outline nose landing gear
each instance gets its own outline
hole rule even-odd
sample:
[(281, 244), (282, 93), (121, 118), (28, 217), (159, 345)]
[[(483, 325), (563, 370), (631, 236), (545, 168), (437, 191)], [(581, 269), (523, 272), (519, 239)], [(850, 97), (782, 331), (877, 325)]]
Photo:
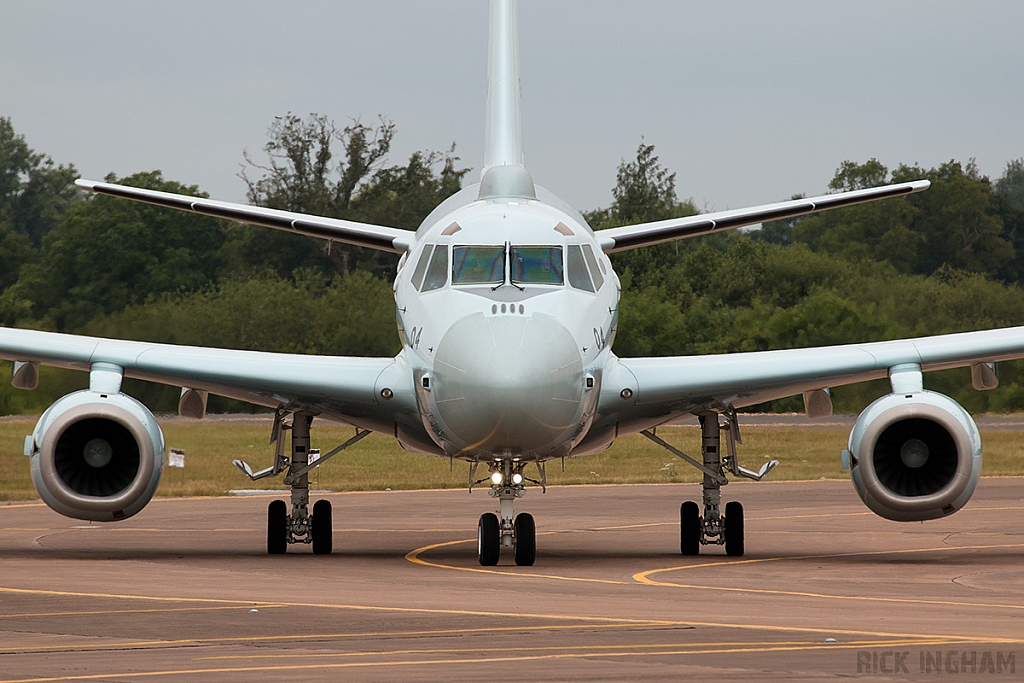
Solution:
[(514, 500), (525, 495), (525, 482), (537, 483), (546, 488), (543, 463), (536, 463), (542, 476), (540, 481), (527, 479), (523, 474), (525, 463), (505, 459), (495, 461), (490, 467), (489, 478), (473, 481), (477, 463), (471, 463), (470, 477), (471, 491), (473, 485), (489, 481), (491, 485), (490, 496), (499, 499), (499, 514), (489, 512), (481, 516), (478, 525), (478, 560), (481, 566), (495, 566), (498, 562), (502, 548), (513, 548), (515, 563), (519, 566), (532, 566), (536, 558), (536, 526), (533, 516), (527, 513), (514, 514)]
[(500, 558), (501, 530), (497, 515), (489, 512), (481, 515), (478, 525), (478, 559), (481, 566), (495, 566)]

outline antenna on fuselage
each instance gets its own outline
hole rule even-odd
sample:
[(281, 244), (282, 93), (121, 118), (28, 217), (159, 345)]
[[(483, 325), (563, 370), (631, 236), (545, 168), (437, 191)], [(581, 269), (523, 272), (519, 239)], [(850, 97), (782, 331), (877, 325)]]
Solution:
[(484, 164), (479, 195), (479, 199), (520, 198), (536, 199), (536, 193), (532, 178), (525, 167), (522, 142), (521, 93), (519, 74), (517, 12), (517, 0), (491, 0), (489, 22), (488, 77)]

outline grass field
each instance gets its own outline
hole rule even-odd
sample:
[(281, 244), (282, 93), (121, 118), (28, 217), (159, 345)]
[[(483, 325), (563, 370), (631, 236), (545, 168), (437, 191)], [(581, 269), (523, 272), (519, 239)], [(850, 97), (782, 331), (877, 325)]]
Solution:
[[(234, 489), (284, 489), (279, 479), (249, 482), (230, 462), (237, 458), (248, 461), (256, 470), (270, 464), (274, 449), (268, 442), (271, 420), (227, 422), (169, 420), (162, 425), (168, 447), (185, 449), (186, 468), (165, 470), (157, 496), (220, 495)], [(452, 467), (447, 459), (405, 453), (393, 438), (373, 434), (311, 473), (312, 488), (336, 491), (466, 487), (468, 479), (468, 463), (456, 461)], [(739, 453), (740, 463), (755, 470), (765, 461), (774, 458), (782, 462), (769, 478), (775, 480), (844, 479), (849, 476), (841, 469), (840, 452), (846, 445), (847, 429), (745, 427)], [(620, 438), (608, 452), (597, 455), (566, 459), (564, 473), (559, 461), (548, 462), (548, 484), (699, 482), (698, 471), (637, 434)], [(28, 459), (22, 455), (25, 435), (33, 430), (33, 419), (0, 421), (0, 500), (24, 500), (37, 498), (29, 473)], [(981, 432), (985, 449), (984, 476), (1024, 476), (1024, 434), (1010, 431)], [(314, 423), (312, 447), (327, 451), (354, 435), (354, 429), (324, 422)], [(699, 430), (695, 427), (659, 428), (658, 434), (691, 456), (699, 453)]]

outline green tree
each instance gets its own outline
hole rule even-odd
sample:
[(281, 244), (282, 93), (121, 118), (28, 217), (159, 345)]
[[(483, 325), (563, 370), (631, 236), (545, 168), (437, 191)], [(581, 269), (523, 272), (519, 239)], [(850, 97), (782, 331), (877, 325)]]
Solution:
[(10, 288), (16, 283), (23, 266), (36, 260), (42, 238), (58, 225), (78, 195), (73, 184), (78, 173), (73, 166), (55, 165), (50, 157), (32, 150), (21, 135), (17, 135), (9, 118), (0, 117), (0, 265), (0, 322), (10, 324), (27, 312), (26, 306)]
[(609, 209), (600, 209), (586, 213), (585, 217), (594, 229), (599, 229), (692, 215), (698, 213), (692, 200), (679, 201), (675, 185), (676, 174), (670, 172), (662, 166), (653, 146), (640, 141), (635, 158), (630, 161), (622, 160), (618, 167), (616, 185), (612, 190), (613, 200)]
[[(248, 154), (244, 155), (247, 166), (263, 175), (253, 180), (244, 168), (241, 174), (248, 186), (248, 200), (254, 205), (334, 218), (344, 217), (356, 188), (383, 163), (389, 150), (395, 125), (382, 118), (375, 129), (356, 121), (340, 130), (327, 116), (312, 113), (305, 119), (290, 113), (275, 118), (268, 131), (268, 140), (263, 149), (268, 160), (266, 164), (255, 163)], [(346, 275), (354, 267), (359, 248), (341, 244), (330, 245), (324, 240), (270, 232), (262, 228), (243, 227), (232, 231), (230, 248), (242, 263), (258, 267), (269, 265), (285, 278), (298, 268), (318, 267), (327, 272), (336, 271)], [(335, 147), (340, 144), (343, 158), (337, 160)]]
[(15, 230), (11, 222), (0, 222), (0, 261), (3, 265), (0, 269), (0, 293), (17, 281), (21, 266), (33, 260), (36, 253), (28, 236)]
[(954, 160), (929, 170), (914, 166), (900, 165), (889, 178), (888, 170), (874, 158), (863, 164), (844, 161), (829, 184), (833, 190), (849, 190), (925, 178), (931, 181), (932, 187), (924, 193), (825, 212), (798, 220), (793, 224), (792, 239), (815, 250), (839, 255), (847, 259), (867, 259), (889, 262), (901, 272), (928, 275), (938, 272), (960, 270), (983, 273), (995, 278), (1003, 274), (1014, 260), (1015, 251), (1001, 216), (993, 210), (992, 187), (988, 179), (979, 173), (973, 161), (964, 166)]
[[(653, 146), (641, 140), (634, 159), (630, 161), (622, 160), (618, 167), (616, 185), (612, 191), (613, 201), (609, 208), (585, 212), (584, 217), (594, 230), (598, 230), (626, 225), (694, 215), (699, 213), (691, 198), (680, 202), (676, 193), (675, 182), (676, 175), (663, 168)], [(672, 242), (612, 255), (613, 264), (620, 273), (631, 272), (633, 286), (641, 290), (651, 285), (648, 276), (661, 270), (678, 260), (681, 248), (686, 249), (680, 242)]]
[(614, 218), (624, 223), (629, 223), (659, 220), (673, 217), (679, 204), (675, 188), (676, 173), (669, 173), (667, 169), (663, 168), (654, 152), (654, 145), (646, 145), (641, 141), (634, 161), (621, 163), (618, 169), (616, 186), (613, 190), (613, 200), (610, 212)]
[(842, 162), (829, 184), (829, 188), (835, 191), (849, 191), (872, 188), (886, 184), (888, 169), (875, 158), (871, 158), (862, 165), (848, 160)]
[[(120, 311), (95, 318), (84, 327), (84, 332), (91, 335), (145, 341), (275, 352), (367, 356), (391, 356), (398, 352), (400, 345), (395, 323), (393, 294), (388, 281), (358, 270), (346, 278), (336, 275), (327, 283), (317, 270), (298, 270), (292, 278), (281, 278), (269, 271), (252, 277), (232, 278), (198, 292), (181, 292), (152, 296), (145, 303), (132, 305)], [(127, 390), (155, 410), (175, 411), (178, 399), (176, 388), (138, 382)], [(211, 403), (210, 410), (248, 410), (244, 404), (220, 399)]]
[(17, 135), (9, 118), (0, 117), (0, 225), (7, 223), (13, 231), (27, 236), (33, 246), (38, 248), (44, 236), (60, 223), (77, 194), (73, 182), (79, 176), (73, 165), (56, 165), (50, 156), (33, 151), (21, 135)]
[[(244, 156), (249, 168), (262, 174), (256, 180), (243, 171), (251, 204), (316, 215), (414, 229), (434, 207), (461, 187), (461, 180), (469, 169), (455, 170), (454, 144), (448, 153), (414, 152), (406, 166), (384, 166), (396, 126), (383, 117), (375, 128), (355, 121), (342, 129), (325, 116), (313, 113), (304, 119), (290, 113), (275, 119), (268, 132), (269, 140), (263, 148), (269, 162), (257, 165), (248, 155)], [(358, 268), (383, 274), (393, 271), (398, 259), (393, 255), (340, 243), (329, 244), (320, 239), (269, 232), (262, 228), (240, 227), (232, 230), (225, 253), (233, 273), (270, 266), (282, 277), (289, 277), (296, 269), (313, 267), (326, 274), (336, 272), (344, 276)], [(433, 170), (440, 163), (441, 171)]]
[[(223, 222), (207, 217), (105, 196), (95, 196), (73, 206), (65, 221), (44, 238), (39, 261), (25, 266), (10, 298), (26, 307), (40, 324), (62, 331), (77, 330), (98, 315), (120, 310), (131, 304), (144, 302), (151, 295), (166, 292), (200, 290), (213, 282), (220, 267), (219, 254), (225, 231)], [(164, 180), (159, 170), (130, 176), (119, 181), (112, 173), (105, 180), (148, 189), (204, 197), (197, 187)]]
[(1024, 283), (1024, 158), (1008, 162), (1003, 174), (995, 183), (990, 201), (990, 211), (1003, 222), (1006, 235), (1014, 249), (1014, 258), (1004, 266), (999, 278), (1009, 282)]
[(470, 168), (455, 169), (455, 165), (459, 158), (454, 156), (454, 144), (446, 153), (415, 151), (405, 166), (391, 166), (380, 169), (359, 190), (352, 200), (347, 217), (358, 221), (413, 230), (417, 229), (427, 215), (443, 201), (461, 189), (462, 182)]
[(386, 280), (364, 272), (356, 272), (346, 278), (337, 275), (326, 283), (315, 269), (299, 270), (288, 280), (266, 272), (250, 278), (231, 278), (201, 291), (161, 294), (112, 314), (98, 317), (85, 328), (89, 333), (146, 341), (275, 352), (337, 355), (380, 356), (394, 355), (399, 349), (391, 287)]
[(997, 194), (1006, 196), (1010, 203), (1017, 208), (1024, 210), (1024, 158), (1009, 161), (1003, 175), (996, 181), (994, 189)]
[(1000, 270), (1014, 258), (1013, 244), (1007, 238), (1002, 220), (990, 211), (992, 187), (988, 178), (980, 174), (973, 159), (965, 166), (954, 160), (927, 171), (915, 166), (900, 166), (893, 174), (893, 182), (902, 182), (924, 177), (933, 183), (928, 191), (910, 196), (905, 200), (917, 209), (911, 229), (919, 236), (921, 243), (914, 272), (922, 274), (930, 274), (941, 269), (960, 269), (997, 276)]

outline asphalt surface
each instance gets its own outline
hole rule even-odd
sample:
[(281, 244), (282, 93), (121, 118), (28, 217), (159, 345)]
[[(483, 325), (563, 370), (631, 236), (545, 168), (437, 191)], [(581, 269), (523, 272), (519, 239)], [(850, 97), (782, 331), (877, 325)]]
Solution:
[(314, 557), (306, 546), (274, 557), (265, 555), (265, 497), (157, 500), (136, 517), (116, 525), (91, 525), (62, 518), (38, 503), (0, 505), (0, 681), (418, 681), (828, 680), (836, 678), (957, 680), (974, 666), (990, 680), (1024, 679), (1024, 479), (984, 479), (969, 507), (949, 518), (922, 524), (888, 523), (865, 510), (848, 482), (733, 483), (723, 492), (746, 507), (747, 555), (729, 559), (718, 546), (695, 558), (678, 556), (679, 501), (700, 495), (696, 485), (589, 486), (531, 490), (516, 506), (537, 516), (539, 553), (535, 567), (518, 567), (504, 554), (498, 568), (480, 568), (474, 559), (477, 515), (496, 506), (483, 490), (334, 494), (335, 553)]

